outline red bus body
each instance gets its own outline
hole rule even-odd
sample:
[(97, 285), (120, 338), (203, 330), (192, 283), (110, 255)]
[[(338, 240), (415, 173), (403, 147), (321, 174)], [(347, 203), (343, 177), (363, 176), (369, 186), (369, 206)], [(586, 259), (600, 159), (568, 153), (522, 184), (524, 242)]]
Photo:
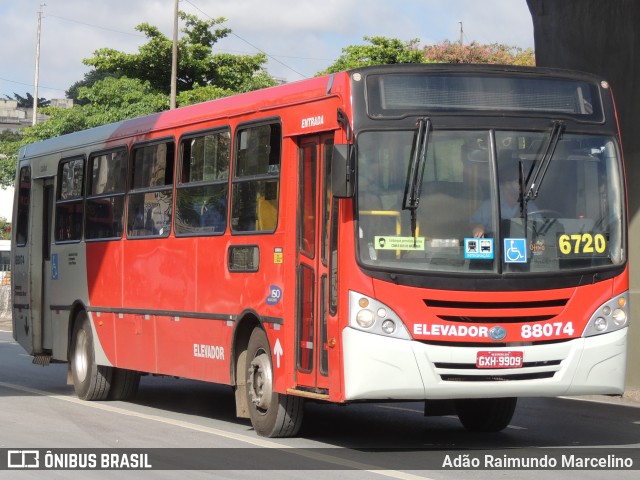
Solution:
[[(356, 191), (353, 147), (362, 132), (362, 149), (377, 116), (353, 106), (363, 102), (354, 75), (397, 73), (392, 67), (331, 75), (187, 107), (66, 136), (26, 147), (20, 153), (16, 199), (12, 274), (14, 337), (38, 362), (69, 361), (75, 376), (83, 339), (90, 338), (95, 362), (87, 364), (114, 385), (124, 371), (176, 376), (235, 386), (238, 416), (251, 416), (260, 435), (293, 435), (299, 426), (297, 406), (285, 407), (295, 426), (282, 429), (261, 426), (260, 419), (287, 399), (305, 398), (335, 402), (396, 399), (445, 400), (574, 394), (619, 393), (624, 386), (627, 319), (599, 336), (586, 336), (585, 331), (603, 305), (613, 301), (627, 314), (628, 268), (624, 259), (602, 269), (596, 261), (574, 273), (527, 273), (521, 281), (513, 265), (496, 266), (509, 243), (491, 241), (494, 257), (480, 257), (490, 274), (463, 278), (460, 272), (426, 271), (393, 271), (392, 264), (414, 247), (400, 246), (381, 269), (376, 265), (383, 249), (369, 259), (359, 243), (366, 222), (363, 197), (331, 191), (333, 145), (349, 145), (345, 182)], [(228, 171), (210, 182), (226, 193), (224, 230), (213, 233), (176, 233), (175, 220), (186, 211), (176, 198), (191, 199), (179, 189), (210, 184), (184, 181), (188, 167), (182, 153), (196, 146), (208, 131), (220, 142), (229, 141)], [(270, 151), (279, 148), (279, 158), (257, 174), (241, 177), (240, 157), (254, 130), (264, 125), (271, 129)], [(135, 187), (134, 153), (159, 145), (167, 149), (165, 183)], [(96, 187), (97, 154), (113, 160), (116, 151), (127, 157), (127, 186), (112, 192)], [(402, 320), (384, 328), (405, 331), (400, 339), (354, 327), (362, 295), (381, 303), (374, 315)], [(139, 194), (148, 217), (169, 216), (155, 233), (138, 235), (133, 226), (133, 197)], [(449, 112), (441, 118), (449, 130), (478, 128), (468, 116)], [(598, 122), (601, 136), (607, 133), (617, 141), (617, 126), (605, 97), (606, 128)], [(68, 215), (70, 222), (83, 221), (71, 238), (55, 233)], [(567, 232), (553, 248), (582, 250)], [(266, 333), (267, 348), (252, 348), (256, 329)], [(271, 390), (248, 394), (265, 374)], [(528, 256), (552, 246), (547, 242), (530, 242)], [(510, 129), (526, 130), (527, 114), (520, 114)], [(88, 239), (90, 229), (97, 236), (112, 223), (115, 235)], [(82, 398), (106, 398), (108, 385), (95, 394), (83, 392)], [(79, 168), (84, 170), (81, 190), (71, 186)], [(205, 206), (192, 201), (190, 215), (204, 215)], [(391, 216), (386, 209), (372, 209), (372, 218)], [(242, 227), (243, 215), (250, 210), (253, 227)], [(607, 233), (607, 253), (614, 250), (615, 235)], [(602, 241), (593, 226), (584, 239)], [(422, 235), (415, 232), (394, 237), (399, 242)], [(499, 138), (501, 126), (496, 123), (488, 138)], [(271, 186), (271, 194), (248, 194)], [(185, 220), (195, 232), (203, 232), (196, 223)], [(77, 331), (85, 318), (88, 326), (84, 334)], [(626, 249), (624, 226), (618, 242)], [(456, 253), (463, 246), (462, 237), (455, 242)], [(550, 122), (535, 112), (536, 122)], [(254, 363), (246, 353), (256, 350)], [(404, 121), (414, 113), (396, 116)], [(124, 389), (135, 389), (134, 379)], [(408, 215), (405, 207), (396, 216)]]

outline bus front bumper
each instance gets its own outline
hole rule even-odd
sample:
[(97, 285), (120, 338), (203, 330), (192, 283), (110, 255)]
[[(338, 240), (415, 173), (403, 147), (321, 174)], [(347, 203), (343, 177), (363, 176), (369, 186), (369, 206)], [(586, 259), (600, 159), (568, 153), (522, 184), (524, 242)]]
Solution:
[[(430, 345), (416, 341), (399, 340), (348, 328), (343, 330), (345, 400), (392, 400), (473, 398), (609, 394), (623, 394), (624, 387), (627, 341), (627, 328), (606, 334), (551, 344), (498, 348)], [(524, 367), (512, 369), (496, 369), (476, 368), (477, 352), (486, 350), (506, 351), (511, 350), (523, 352)]]

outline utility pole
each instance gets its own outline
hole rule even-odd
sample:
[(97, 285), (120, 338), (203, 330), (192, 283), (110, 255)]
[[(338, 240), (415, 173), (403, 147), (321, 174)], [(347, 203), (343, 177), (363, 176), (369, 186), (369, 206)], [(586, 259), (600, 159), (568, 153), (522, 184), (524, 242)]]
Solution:
[(173, 35), (172, 58), (171, 88), (170, 99), (170, 109), (176, 109), (177, 84), (177, 76), (178, 54), (178, 22), (179, 4), (179, 0), (175, 0), (174, 13)]
[(46, 4), (40, 4), (40, 7), (38, 11), (37, 22), (36, 54), (35, 69), (34, 87), (33, 102), (33, 114), (32, 125), (36, 125), (37, 121), (38, 92), (39, 74), (40, 49), (41, 37), (41, 21), (43, 10)]

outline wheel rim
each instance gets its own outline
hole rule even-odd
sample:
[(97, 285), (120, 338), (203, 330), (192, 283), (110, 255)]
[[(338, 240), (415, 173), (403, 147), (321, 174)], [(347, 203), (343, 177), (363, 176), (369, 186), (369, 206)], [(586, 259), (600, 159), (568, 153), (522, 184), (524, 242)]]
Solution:
[(263, 413), (269, 409), (273, 390), (273, 382), (271, 366), (268, 354), (262, 351), (250, 362), (248, 382), (249, 386), (250, 399), (257, 409)]
[(87, 353), (88, 349), (87, 347), (88, 339), (85, 331), (81, 329), (77, 332), (76, 343), (74, 353), (74, 364), (76, 375), (79, 381), (83, 382), (86, 378), (88, 370), (88, 360)]

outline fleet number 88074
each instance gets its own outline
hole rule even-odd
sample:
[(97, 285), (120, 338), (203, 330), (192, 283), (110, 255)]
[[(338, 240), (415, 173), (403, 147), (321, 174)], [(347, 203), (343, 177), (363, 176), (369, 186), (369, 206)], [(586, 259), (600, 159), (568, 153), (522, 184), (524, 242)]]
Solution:
[(564, 336), (569, 337), (573, 336), (575, 331), (571, 322), (564, 323), (562, 322), (553, 322), (555, 323), (533, 324), (522, 325), (521, 330), (521, 338), (533, 338), (556, 337)]

